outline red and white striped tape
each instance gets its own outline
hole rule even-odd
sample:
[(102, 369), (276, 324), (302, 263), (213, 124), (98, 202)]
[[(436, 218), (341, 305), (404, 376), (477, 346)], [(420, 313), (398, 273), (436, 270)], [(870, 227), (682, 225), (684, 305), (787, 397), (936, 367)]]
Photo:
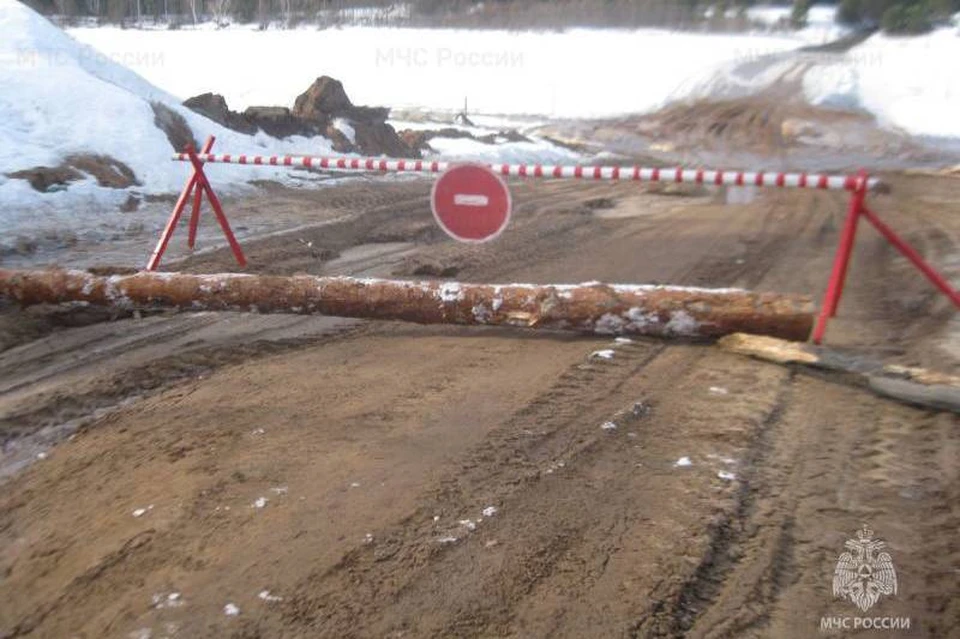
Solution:
[[(607, 180), (629, 180), (647, 182), (691, 183), (713, 185), (803, 188), (856, 191), (864, 187), (872, 189), (880, 185), (880, 180), (859, 175), (836, 175), (795, 173), (727, 171), (674, 168), (644, 168), (636, 166), (576, 166), (513, 164), (487, 164), (493, 171), (505, 176), (547, 178), (565, 178)], [(370, 158), (212, 154), (197, 154), (201, 162), (253, 165), (297, 167), (364, 172), (440, 173), (457, 163), (419, 160), (393, 160)], [(173, 156), (173, 160), (190, 162), (189, 153), (180, 153)]]

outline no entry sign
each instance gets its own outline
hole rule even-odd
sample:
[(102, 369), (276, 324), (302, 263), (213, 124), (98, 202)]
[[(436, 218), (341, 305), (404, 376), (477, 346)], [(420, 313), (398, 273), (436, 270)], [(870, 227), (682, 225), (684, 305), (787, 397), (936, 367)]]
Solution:
[(507, 226), (511, 212), (511, 200), (509, 190), (501, 178), (486, 166), (475, 164), (461, 164), (448, 169), (434, 184), (431, 195), (431, 206), (434, 217), (446, 233), (458, 241), (478, 243), (488, 241), (498, 236)]

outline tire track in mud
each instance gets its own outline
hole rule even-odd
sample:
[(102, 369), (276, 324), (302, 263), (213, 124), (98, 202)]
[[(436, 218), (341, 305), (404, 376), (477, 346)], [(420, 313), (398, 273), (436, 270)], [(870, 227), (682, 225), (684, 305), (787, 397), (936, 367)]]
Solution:
[[(836, 386), (827, 376), (790, 376), (785, 382), (779, 399), (752, 443), (744, 479), (733, 514), (711, 528), (711, 542), (696, 573), (678, 594), (662, 602), (634, 628), (633, 636), (754, 637), (805, 637), (818, 631), (820, 615), (849, 613), (836, 604), (829, 589), (834, 562), (844, 543), (862, 525), (844, 493), (882, 484), (897, 475), (938, 485), (927, 504), (948, 503), (958, 490), (952, 461), (924, 474), (922, 456), (935, 454), (932, 446), (913, 442), (902, 426), (917, 423), (917, 411), (873, 397), (863, 391)], [(922, 636), (945, 636), (959, 626), (960, 606), (949, 605), (938, 593), (958, 589), (960, 578), (942, 569), (943, 562), (958, 565), (958, 550), (943, 543), (942, 531), (956, 525), (960, 509), (950, 507), (941, 515), (924, 520), (921, 534), (900, 537), (901, 551), (918, 537), (941, 540), (933, 549), (916, 542), (928, 575), (935, 575), (937, 585), (914, 597), (913, 616), (930, 608), (918, 602), (936, 596), (943, 602), (934, 607), (950, 611), (945, 621), (926, 622)], [(893, 495), (873, 496), (863, 521), (884, 520), (895, 530), (914, 520), (900, 507), (903, 487)], [(749, 286), (758, 287), (789, 245), (774, 240), (762, 252), (775, 257), (771, 264), (751, 274)], [(815, 231), (820, 215), (815, 210), (824, 197), (817, 193), (797, 232), (800, 237)], [(887, 270), (887, 254), (869, 253), (865, 261), (874, 269)], [(881, 299), (904, 288), (897, 278), (887, 277), (881, 289)], [(711, 270), (703, 261), (684, 274), (684, 278), (696, 277), (697, 270)], [(954, 416), (930, 414), (930, 419), (958, 423)], [(848, 407), (837, 415), (824, 406)], [(830, 548), (816, 547), (823, 539), (834, 542)], [(904, 448), (917, 450), (904, 461)], [(842, 478), (832, 477), (828, 469), (841, 471)], [(834, 203), (832, 217), (844, 214)], [(842, 430), (856, 422), (854, 432)], [(909, 615), (911, 603), (900, 609)]]
[[(708, 535), (710, 540), (693, 574), (676, 593), (665, 599), (660, 599), (648, 615), (644, 616), (631, 631), (631, 637), (665, 636), (670, 637), (688, 636), (704, 614), (720, 595), (731, 574), (740, 568), (742, 546), (759, 534), (750, 520), (755, 519), (760, 495), (768, 489), (759, 469), (772, 447), (772, 440), (787, 407), (792, 401), (794, 372), (782, 378), (773, 403), (752, 434), (750, 445), (741, 463), (746, 470), (739, 475), (734, 507), (710, 524)], [(764, 580), (773, 586), (763, 593), (754, 591), (745, 595), (742, 604), (754, 608), (760, 603), (775, 598), (782, 582), (781, 575), (789, 564), (791, 522), (785, 521), (783, 526), (773, 526), (767, 530), (774, 535), (772, 553), (766, 566), (771, 572), (772, 579)], [(741, 627), (728, 636), (738, 636), (746, 628)], [(729, 614), (731, 609), (725, 609), (724, 613)]]
[[(956, 287), (960, 281), (960, 263), (957, 259), (957, 248), (960, 244), (960, 232), (950, 219), (956, 216), (945, 214), (944, 209), (955, 202), (934, 196), (928, 201), (924, 188), (926, 182), (920, 178), (895, 179), (891, 198), (884, 198), (870, 208), (918, 251), (930, 265)], [(892, 327), (898, 342), (918, 340), (924, 336), (937, 335), (945, 342), (955, 341), (950, 334), (956, 308), (916, 268), (883, 240), (878, 240), (882, 242), (888, 259), (876, 284), (881, 290), (883, 304), (899, 310)], [(934, 347), (925, 349), (925, 356), (934, 360), (939, 368), (948, 370), (956, 365)], [(865, 221), (866, 233), (876, 237), (878, 232)]]
[[(702, 366), (713, 354), (693, 346), (680, 349), (651, 341), (618, 347), (613, 361), (580, 365), (564, 373), (550, 389), (493, 432), (479, 447), (465, 454), (419, 501), (420, 507), (393, 528), (373, 532), (373, 542), (349, 552), (333, 569), (306, 579), (294, 589), (298, 594), (284, 609), (284, 622), (322, 636), (391, 636), (404, 633), (422, 636), (520, 635), (525, 636), (592, 636), (627, 633), (630, 618), (641, 617), (646, 597), (640, 585), (633, 596), (625, 596), (610, 575), (646, 582), (655, 597), (667, 596), (629, 563), (641, 530), (650, 526), (649, 500), (661, 490), (691, 499), (689, 481), (697, 485), (693, 502), (713, 497), (718, 478), (700, 475), (692, 480), (676, 476), (662, 448), (675, 446), (668, 433), (677, 433), (676, 420), (709, 421), (713, 398), (682, 401), (662, 394), (677, 386), (699, 388), (723, 368), (715, 362)], [(772, 367), (750, 383), (761, 388), (760, 399), (729, 408), (730, 436), (737, 440), (750, 424), (771, 413), (782, 383), (783, 371)], [(565, 614), (563, 608), (576, 606), (579, 592), (586, 601), (601, 590), (620, 614), (597, 619), (597, 609)], [(491, 504), (500, 511), (472, 532), (450, 522), (474, 517)], [(678, 524), (682, 536), (697, 537), (700, 531)], [(615, 420), (618, 428), (610, 432), (599, 427), (607, 420)], [(667, 541), (658, 552), (669, 555), (672, 546)]]
[[(133, 399), (141, 399), (181, 381), (205, 375), (220, 367), (347, 337), (363, 330), (364, 326), (355, 322), (343, 322), (341, 326), (332, 325), (325, 330), (306, 330), (300, 335), (296, 327), (308, 324), (311, 318), (297, 318), (290, 322), (212, 339), (183, 344), (183, 323), (161, 333), (172, 352), (167, 355), (152, 357), (139, 351), (150, 350), (158, 336), (123, 342), (125, 347), (109, 348), (109, 357), (131, 357), (126, 366), (104, 367), (107, 356), (97, 359), (75, 358), (64, 368), (52, 371), (40, 378), (58, 382), (47, 388), (31, 389), (34, 382), (23, 382), (8, 392), (0, 393), (0, 442), (4, 455), (0, 470), (0, 480), (6, 475), (5, 468), (8, 464), (19, 465), (19, 452), (45, 448)], [(213, 322), (199, 322), (191, 326), (215, 329), (224, 319), (218, 318)], [(149, 366), (137, 366), (139, 359), (149, 360)]]
[[(374, 543), (354, 549), (329, 571), (311, 576), (295, 589), (298, 594), (284, 609), (285, 620), (314, 633), (349, 636), (380, 633), (370, 623), (399, 623), (382, 609), (416, 592), (426, 581), (428, 589), (442, 584), (441, 572), (460, 570), (449, 556), (457, 553), (460, 542), (467, 543), (466, 536), (446, 543), (442, 540), (470, 533), (469, 528), (447, 522), (474, 519), (488, 506), (499, 503), (502, 510), (513, 497), (581, 459), (589, 457), (605, 440), (601, 417), (610, 415), (610, 398), (620, 394), (625, 384), (666, 349), (663, 343), (641, 342), (619, 347), (613, 361), (587, 361), (562, 373), (553, 386), (488, 435), (478, 447), (459, 458), (454, 469), (436, 481), (435, 486), (420, 498), (417, 510), (388, 530), (373, 531)], [(516, 566), (527, 586), (546, 575), (570, 542), (555, 538)], [(460, 633), (476, 623), (449, 619), (447, 631)], [(441, 526), (433, 518), (439, 513), (444, 513)]]
[[(807, 637), (819, 631), (820, 617), (856, 614), (850, 603), (834, 599), (830, 588), (834, 565), (843, 545), (863, 525), (869, 525), (889, 545), (899, 569), (902, 595), (885, 602), (880, 614), (912, 617), (920, 637), (946, 637), (960, 626), (960, 609), (946, 592), (955, 592), (960, 584), (956, 571), (943, 568), (960, 562), (960, 549), (945, 540), (942, 531), (960, 524), (955, 460), (956, 444), (946, 444), (946, 431), (960, 423), (953, 415), (929, 413), (890, 403), (861, 391), (834, 384), (828, 377), (790, 374), (784, 381), (778, 400), (752, 441), (733, 514), (711, 528), (711, 543), (694, 575), (677, 594), (658, 604), (632, 631), (635, 637)], [(943, 616), (930, 617), (929, 610), (944, 610)], [(937, 449), (945, 444), (950, 452)]]
[(821, 207), (823, 202), (816, 193), (810, 204), (801, 212), (797, 212), (797, 202), (781, 194), (774, 193), (760, 196), (760, 211), (756, 211), (757, 205), (737, 214), (736, 227), (741, 229), (738, 244), (743, 246), (734, 259), (730, 252), (729, 239), (719, 238), (714, 245), (715, 249), (705, 253), (701, 259), (682, 272), (676, 274), (672, 281), (685, 284), (715, 286), (735, 286), (757, 290), (771, 271), (785, 260), (785, 256), (804, 248), (797, 240), (811, 235), (815, 224), (824, 213)]
[[(714, 598), (727, 572), (733, 570), (733, 563), (727, 556), (740, 541), (749, 511), (753, 508), (751, 479), (747, 477), (741, 482), (735, 509), (710, 527), (710, 541), (693, 576), (676, 592), (673, 606), (661, 604), (661, 608), (634, 627), (633, 635), (640, 636), (682, 634), (692, 628), (697, 618), (696, 610)], [(566, 529), (527, 561), (510, 562), (517, 570), (502, 571), (497, 577), (509, 583), (515, 581), (524, 584), (508, 596), (495, 596), (496, 611), (488, 605), (475, 603), (488, 600), (487, 596), (477, 598), (472, 607), (433, 629), (430, 634), (441, 636), (452, 634), (470, 634), (509, 627), (513, 606), (505, 603), (512, 600), (521, 600), (529, 590), (552, 575), (558, 564), (581, 544), (592, 526), (581, 521), (581, 526)], [(775, 234), (773, 238), (751, 249), (751, 265), (738, 270), (751, 279), (749, 286), (759, 283), (780, 257), (786, 241), (783, 235)], [(765, 434), (777, 424), (787, 402), (792, 378), (784, 378), (780, 391), (756, 434), (746, 462), (748, 466), (754, 464), (767, 444)], [(775, 567), (774, 585), (782, 583), (791, 548), (790, 523), (781, 529), (774, 545)], [(699, 274), (712, 279), (731, 275), (719, 273), (714, 258), (707, 257), (687, 270), (680, 278), (681, 282), (695, 280)], [(766, 210), (763, 223), (748, 243), (762, 241), (767, 226), (784, 222), (783, 207), (776, 203)], [(792, 225), (804, 232), (812, 227), (819, 211), (813, 206)], [(484, 466), (484, 472), (490, 474), (490, 468), (509, 468), (509, 460), (500, 459)], [(608, 533), (628, 526), (622, 517), (609, 523)], [(382, 578), (375, 574), (363, 574), (362, 581), (382, 582)], [(564, 405), (576, 404), (571, 398), (561, 398)], [(602, 553), (604, 566), (610, 557), (610, 551)], [(386, 625), (375, 629), (374, 634), (388, 631)], [(580, 572), (581, 585), (591, 580)], [(767, 599), (776, 597), (776, 589), (766, 595)], [(620, 383), (639, 372), (631, 371)], [(697, 357), (687, 361), (692, 367)], [(464, 501), (458, 491), (456, 501)], [(357, 577), (351, 564), (351, 576)], [(557, 387), (564, 388), (562, 380)]]
[(50, 619), (62, 614), (62, 609), (70, 605), (75, 605), (90, 598), (96, 588), (110, 588), (123, 589), (134, 587), (137, 581), (135, 575), (125, 574), (124, 564), (136, 556), (139, 560), (158, 564), (166, 558), (155, 552), (151, 552), (151, 542), (154, 535), (154, 530), (147, 530), (128, 539), (121, 548), (104, 558), (94, 566), (72, 579), (60, 592), (57, 597), (44, 603), (10, 629), (9, 634), (4, 634), (4, 639), (14, 639), (34, 635), (38, 628)]
[[(240, 636), (598, 636), (807, 637), (817, 632), (820, 615), (850, 612), (830, 592), (830, 577), (843, 542), (866, 522), (889, 542), (903, 582), (901, 595), (884, 603), (883, 611), (912, 615), (924, 636), (948, 636), (960, 626), (955, 531), (960, 524), (955, 418), (898, 406), (815, 375), (801, 375), (699, 346), (642, 340), (613, 346), (616, 356), (560, 368), (545, 354), (550, 386), (495, 425), (470, 448), (432, 457), (440, 466), (423, 470), (417, 493), (372, 528), (370, 543), (341, 541), (354, 528), (302, 528), (298, 547), (341, 542), (330, 562), (308, 551), (296, 558), (310, 568), (276, 585), (285, 600), (245, 614), (230, 629)], [(656, 266), (673, 283), (789, 287), (821, 275), (831, 256), (806, 257), (833, 245), (841, 201), (821, 194), (804, 195), (802, 212), (779, 196), (765, 197), (720, 223), (696, 212), (682, 220), (694, 228), (686, 235), (671, 220), (647, 218), (631, 226), (573, 214), (577, 206), (601, 193), (619, 196), (605, 185), (584, 189), (580, 200), (565, 189), (523, 192), (512, 250), (523, 247), (515, 261), (496, 262), (497, 253), (468, 254), (475, 277), (512, 276), (536, 245), (537, 257), (557, 257), (544, 276), (559, 277), (587, 254), (601, 262), (629, 259), (622, 273), (644, 265), (643, 248), (673, 241), (690, 241), (690, 252)], [(71, 627), (70, 614), (98, 606), (104, 593), (136, 590), (129, 580), (179, 567), (196, 578), (196, 596), (207, 596), (212, 577), (187, 552), (239, 533), (210, 513), (220, 502), (215, 486), (189, 502), (191, 539), (174, 531), (152, 538), (115, 564), (123, 570), (94, 572), (78, 589), (36, 598), (51, 622), (20, 620), (37, 629)], [(429, 370), (429, 381), (383, 405), (371, 394), (377, 413), (430, 420), (422, 401), (453, 378), (469, 380), (472, 373), (449, 363)], [(410, 197), (397, 219), (380, 209), (383, 226), (363, 224), (363, 233), (340, 227), (327, 237), (331, 245), (411, 232), (420, 197)], [(161, 456), (231, 438), (231, 428), (212, 422), (187, 435), (163, 427)], [(198, 636), (223, 636), (222, 616), (218, 608), (188, 610)], [(366, 413), (334, 422), (333, 438), (289, 454), (310, 465), (310, 452), (341, 445), (334, 432), (369, 419)], [(363, 353), (391, 329), (368, 324), (344, 358)], [(220, 458), (202, 461), (225, 478), (249, 465)], [(876, 307), (876, 292), (866, 289), (849, 297), (853, 311)], [(372, 416), (377, 432), (351, 436), (376, 447), (391, 425)], [(35, 544), (34, 553), (60, 551), (75, 542), (65, 531), (59, 541)], [(623, 251), (619, 228), (637, 233), (638, 251)], [(301, 247), (293, 247), (281, 269), (299, 269)], [(246, 573), (225, 586), (256, 593)], [(113, 607), (145, 619), (135, 600)], [(370, 503), (356, 506), (356, 518), (376, 519)], [(569, 256), (582, 237), (594, 252)], [(867, 266), (883, 266), (884, 253), (870, 252)], [(112, 632), (128, 631), (119, 617), (105, 625)], [(51, 493), (59, 484), (50, 475), (38, 490)], [(693, 460), (689, 469), (674, 465), (682, 456)], [(544, 223), (559, 208), (572, 213)], [(416, 358), (420, 348), (408, 345), (406, 357)], [(488, 505), (499, 511), (477, 521)], [(608, 420), (619, 425), (614, 431), (600, 428)], [(604, 240), (620, 252), (603, 253)], [(745, 264), (729, 259), (741, 249)], [(449, 413), (469, 425), (470, 415)], [(238, 351), (240, 361), (257, 354)], [(13, 524), (0, 518), (0, 532)]]
[[(598, 221), (586, 203), (599, 197), (612, 197), (633, 188), (629, 185), (595, 184), (561, 181), (549, 183), (510, 182), (514, 200), (514, 211), (509, 229), (493, 243), (465, 246), (461, 244), (447, 241), (435, 241), (426, 246), (420, 246), (416, 256), (410, 259), (394, 273), (400, 276), (416, 276), (417, 269), (425, 263), (455, 268), (459, 277), (472, 281), (514, 281), (529, 261), (530, 246), (536, 246), (537, 264), (548, 264), (568, 258), (580, 239), (592, 240), (596, 238)], [(571, 281), (567, 275), (556, 275), (556, 281)], [(446, 240), (446, 236), (441, 233), (439, 240)]]
[[(135, 333), (122, 330), (130, 324), (113, 324), (108, 332), (91, 330), (85, 335), (73, 334), (79, 339), (63, 344), (62, 335), (52, 336), (0, 354), (0, 375), (6, 379), (15, 375), (14, 379), (0, 387), (0, 398), (28, 386), (38, 384), (50, 378), (82, 368), (94, 366), (125, 351), (136, 349), (150, 343), (165, 341), (216, 322), (216, 317), (208, 314), (182, 315), (177, 314), (140, 320)], [(66, 364), (56, 362), (64, 358), (71, 360)]]
[[(291, 274), (296, 272), (321, 273), (324, 262), (334, 259), (344, 249), (366, 243), (396, 241), (395, 235), (424, 242), (442, 238), (442, 232), (436, 229), (430, 214), (428, 195), (422, 192), (422, 185), (414, 189), (386, 190), (384, 196), (361, 196), (361, 204), (353, 207), (346, 218), (304, 227), (248, 242), (245, 251), (249, 264), (247, 271), (274, 274)], [(194, 272), (218, 272), (239, 270), (227, 246), (223, 246), (215, 250), (186, 258), (178, 263), (178, 270)], [(338, 209), (324, 201), (323, 208)], [(399, 225), (399, 230), (391, 233)]]
[[(253, 320), (264, 324), (261, 330), (245, 331), (239, 348), (228, 336), (232, 331), (228, 315), (177, 314), (93, 325), (51, 335), (0, 353), (0, 371), (6, 383), (0, 391), (0, 407), (6, 406), (0, 418), (0, 442), (66, 423), (122, 402), (127, 397), (152, 392), (184, 378), (204, 373), (220, 365), (317, 342), (315, 338), (284, 337), (283, 324), (294, 326), (311, 318), (288, 319), (267, 317)], [(304, 264), (322, 264), (307, 247), (291, 238), (314, 232), (322, 238), (317, 248), (331, 247), (332, 253), (362, 241), (363, 237), (391, 219), (410, 217), (428, 205), (423, 185), (413, 184), (390, 189), (360, 189), (349, 186), (345, 195), (333, 197), (332, 206), (346, 206), (360, 196), (360, 207), (350, 219), (330, 225), (320, 225), (317, 231), (298, 230), (286, 235), (250, 242), (247, 249), (253, 265), (260, 250), (265, 252), (264, 260), (274, 265), (261, 271), (286, 273), (301, 270)], [(229, 250), (225, 247), (184, 259), (177, 268), (195, 271), (237, 270)], [(114, 365), (126, 358), (134, 362), (138, 359), (152, 360), (148, 368), (125, 373)], [(205, 343), (189, 344), (187, 336), (223, 326), (223, 338), (214, 335)], [(162, 343), (179, 352), (172, 355), (150, 356)], [(36, 392), (38, 383), (49, 385), (49, 390)], [(76, 379), (72, 390), (63, 382)]]
[[(941, 351), (940, 342), (950, 342), (951, 319), (955, 312), (952, 306), (917, 269), (878, 233), (865, 218), (858, 225), (856, 242), (838, 315), (831, 321), (827, 336), (828, 342), (857, 348), (896, 363), (925, 366), (949, 372), (956, 367), (955, 358)], [(948, 206), (925, 201), (925, 197), (933, 198), (935, 202), (946, 201), (924, 178), (890, 175), (883, 178), (893, 187), (889, 195), (872, 194), (866, 204), (899, 235), (914, 246), (925, 259), (949, 278), (956, 273), (956, 263), (950, 256), (957, 252), (955, 240), (959, 236)], [(847, 202), (836, 196), (819, 194), (817, 199), (835, 202), (822, 225), (821, 267), (817, 269), (828, 271), (836, 248), (836, 242), (845, 219)], [(904, 344), (920, 345), (907, 354)], [(826, 287), (820, 284), (818, 294)]]

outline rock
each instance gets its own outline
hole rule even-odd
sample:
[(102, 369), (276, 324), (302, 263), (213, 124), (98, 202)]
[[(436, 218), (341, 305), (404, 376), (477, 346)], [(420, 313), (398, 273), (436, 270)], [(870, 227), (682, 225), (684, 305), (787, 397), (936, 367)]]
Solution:
[(230, 129), (247, 134), (255, 134), (258, 128), (241, 114), (230, 110), (225, 99), (221, 94), (206, 93), (188, 99), (182, 104), (192, 110)]
[(356, 149), (353, 144), (341, 130), (331, 124), (327, 126), (324, 135), (332, 141), (333, 150), (339, 153), (348, 153), (352, 152)]
[(356, 145), (364, 155), (377, 155), (384, 154), (394, 157), (417, 158), (421, 157), (419, 150), (412, 149), (403, 143), (392, 126), (383, 122), (379, 123), (352, 122), (356, 135)]
[(429, 140), (435, 137), (439, 137), (455, 139), (476, 139), (476, 137), (470, 132), (451, 127), (447, 127), (427, 132)]
[(214, 121), (226, 126), (228, 115), (232, 113), (229, 109), (225, 98), (221, 95), (208, 92), (200, 95), (189, 98), (183, 102), (184, 106)]
[(341, 112), (334, 112), (335, 115), (345, 117), (353, 121), (376, 123), (381, 123), (386, 121), (390, 113), (390, 109), (386, 107), (354, 106)]
[(487, 144), (495, 144), (501, 141), (502, 139), (508, 142), (530, 142), (530, 139), (515, 130), (501, 130), (498, 133), (475, 137), (476, 140)]
[[(243, 133), (252, 134), (259, 129), (271, 136), (281, 138), (297, 135), (307, 136), (324, 135), (330, 139), (334, 150), (339, 153), (357, 152), (373, 156), (386, 154), (395, 157), (420, 158), (420, 146), (411, 146), (400, 139), (393, 127), (386, 123), (391, 109), (384, 107), (356, 106), (350, 101), (340, 81), (323, 75), (295, 100), (294, 108), (262, 106), (248, 108), (243, 114), (230, 111), (224, 98), (218, 94), (208, 93), (191, 98), (184, 102), (185, 106), (229, 128)], [(331, 125), (338, 118), (343, 119), (357, 133), (352, 142), (339, 128)]]
[(248, 108), (243, 114), (243, 118), (272, 137), (283, 138), (294, 135), (313, 136), (319, 133), (318, 128), (312, 124), (294, 116), (290, 109), (283, 107), (272, 107), (257, 106)]
[(341, 82), (327, 76), (323, 76), (315, 80), (307, 90), (296, 98), (294, 105), (293, 114), (299, 118), (320, 122), (327, 122), (333, 114), (340, 114), (351, 109), (353, 105), (346, 93)]
[(195, 148), (199, 148), (192, 131), (183, 116), (161, 103), (157, 102), (150, 102), (154, 113), (154, 124), (164, 132), (173, 149), (178, 152), (184, 151), (187, 145), (191, 145)]
[(429, 151), (433, 151), (428, 143), (429, 135), (429, 131), (407, 129), (400, 132), (399, 135), (401, 142), (409, 149), (416, 152)]

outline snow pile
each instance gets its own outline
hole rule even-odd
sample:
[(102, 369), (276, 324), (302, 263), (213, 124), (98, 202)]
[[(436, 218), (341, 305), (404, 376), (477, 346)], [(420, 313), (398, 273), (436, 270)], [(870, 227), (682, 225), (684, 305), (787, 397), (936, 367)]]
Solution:
[(528, 142), (502, 142), (492, 145), (465, 138), (453, 138), (435, 137), (429, 141), (430, 147), (437, 151), (437, 157), (446, 158), (446, 157), (475, 162), (521, 164), (525, 163), (562, 164), (578, 163), (583, 157), (574, 152), (541, 140), (532, 140)]
[(877, 35), (839, 57), (838, 62), (817, 64), (805, 74), (803, 81), (804, 92), (808, 100), (815, 104), (855, 109), (861, 108), (873, 113), (884, 126), (900, 128), (912, 134), (939, 137), (960, 137), (960, 66), (960, 34), (954, 29), (941, 29), (924, 36), (903, 38)]
[[(141, 185), (133, 189), (140, 193), (163, 193), (179, 191), (187, 174), (185, 166), (169, 161), (173, 149), (164, 132), (154, 124), (155, 116), (150, 102), (160, 103), (182, 116), (196, 135), (215, 134), (223, 148), (238, 148), (282, 153), (303, 152), (323, 153), (331, 149), (324, 138), (277, 141), (264, 135), (248, 136), (229, 131), (181, 106), (179, 99), (157, 88), (136, 73), (86, 45), (82, 45), (30, 9), (15, 0), (0, 0), (0, 145), (0, 198), (5, 203), (4, 224), (6, 232), (17, 231), (19, 223), (31, 224), (29, 216), (15, 217), (14, 209), (41, 208), (52, 212), (79, 205), (114, 205), (125, 200), (129, 192), (98, 187), (92, 179), (72, 184), (64, 191), (46, 194), (33, 190), (25, 180), (5, 178), (3, 174), (38, 166), (57, 167), (67, 155), (85, 153), (111, 156), (131, 167)], [(250, 169), (218, 173), (218, 185), (255, 179)], [(146, 56), (142, 59), (162, 62), (162, 58)]]
[(878, 34), (845, 52), (753, 50), (708, 74), (691, 80), (672, 94), (671, 101), (698, 99), (729, 99), (757, 93), (776, 84), (788, 89), (800, 87), (797, 97), (815, 105), (842, 109), (867, 111), (877, 118), (881, 126), (900, 130), (913, 135), (941, 138), (960, 138), (960, 73), (960, 66), (953, 61), (960, 60), (960, 32), (952, 28), (943, 28), (926, 35), (911, 37), (894, 37)]
[[(476, 162), (522, 164), (527, 163), (556, 164), (569, 164), (582, 162), (586, 159), (579, 153), (556, 145), (537, 136), (536, 129), (547, 123), (544, 119), (520, 118), (504, 116), (469, 115), (473, 125), (451, 124), (449, 120), (438, 122), (438, 116), (434, 114), (428, 118), (415, 121), (403, 119), (391, 119), (391, 123), (397, 131), (409, 130), (439, 130), (450, 128), (470, 134), (476, 137), (497, 136), (494, 144), (465, 137), (450, 137), (440, 136), (432, 137), (427, 144), (436, 151), (436, 157), (442, 159), (453, 159)], [(505, 131), (516, 131), (528, 137), (530, 141), (509, 141), (497, 135)]]

